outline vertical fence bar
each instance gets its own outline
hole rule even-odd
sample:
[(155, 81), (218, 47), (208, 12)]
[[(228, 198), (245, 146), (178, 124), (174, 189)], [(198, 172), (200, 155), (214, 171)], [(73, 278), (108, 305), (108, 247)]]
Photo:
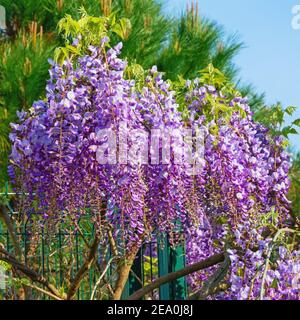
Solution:
[(6, 248), (8, 252), (10, 251), (9, 236), (9, 234), (7, 230), (6, 233)]
[[(75, 231), (75, 247), (76, 245), (75, 251), (76, 259), (75, 257), (76, 263), (76, 275), (80, 267), (79, 264), (79, 244), (77, 231)], [(77, 297), (79, 301), (80, 299), (81, 287), (80, 285), (77, 291)]]
[(24, 242), (23, 240), (24, 246), (24, 256), (25, 264), (29, 263), (28, 262), (28, 253), (27, 248), (28, 250), (27, 242), (28, 238), (27, 240), (27, 226), (28, 220), (27, 220), (24, 225), (23, 232)]
[[(174, 248), (170, 248), (170, 258), (171, 262), (170, 265), (171, 269), (170, 272), (174, 272), (184, 268), (185, 264), (185, 252), (184, 247), (185, 246), (181, 245)], [(185, 300), (187, 296), (187, 286), (185, 277), (184, 277), (170, 283), (171, 291), (171, 296), (172, 300)]]
[[(161, 236), (160, 237), (158, 243), (158, 269), (159, 277), (161, 277), (169, 273), (169, 250), (168, 237), (165, 235)], [(169, 284), (165, 284), (159, 287), (159, 296), (160, 300), (170, 300), (170, 288)]]
[(142, 288), (142, 284), (139, 280), (143, 281), (142, 280), (143, 276), (143, 272), (142, 268), (143, 264), (142, 259), (143, 250), (141, 249), (140, 249), (132, 266), (129, 276), (122, 294), (122, 300), (126, 300), (129, 296), (141, 288)]
[[(42, 228), (41, 236), (42, 236), (41, 242), (42, 240), (41, 246), (42, 244), (41, 252), (41, 256), (42, 272), (42, 276), (45, 277), (45, 243), (44, 232), (44, 228)], [(44, 293), (43, 297), (44, 301), (46, 299), (46, 295)]]
[[(157, 276), (161, 277), (171, 272), (177, 271), (181, 269), (185, 266), (185, 243), (174, 248), (170, 247), (169, 240), (167, 235), (161, 235), (155, 239), (155, 246), (152, 242), (143, 244), (133, 264), (132, 269), (122, 295), (122, 299), (126, 299), (132, 294), (150, 282), (154, 281)], [(39, 258), (38, 262), (43, 276), (53, 276), (61, 287), (64, 283), (64, 263), (62, 259), (64, 251), (65, 236), (71, 236), (70, 234), (66, 234), (59, 228), (58, 234), (56, 233), (55, 241), (48, 244), (44, 232), (43, 228), (41, 232), (41, 241), (39, 244), (38, 256), (34, 256), (28, 255), (31, 240), (28, 236), (30, 232), (29, 218), (23, 225), (19, 236), (23, 237), (23, 248), (25, 255), (25, 263), (28, 263)], [(185, 278), (182, 278), (167, 284), (163, 285), (159, 288), (159, 298), (162, 300), (184, 300), (187, 296), (187, 286)], [(86, 299), (91, 295), (92, 287), (96, 280), (94, 270), (90, 269), (87, 281), (83, 283), (77, 293), (78, 299)], [(82, 262), (83, 244), (75, 230), (75, 242), (76, 248), (69, 253), (74, 256), (74, 271), (72, 268), (72, 273), (78, 270)], [(0, 222), (0, 235), (5, 243), (8, 251), (10, 251), (10, 238), (6, 228), (3, 228)], [(55, 252), (53, 256), (54, 264), (51, 263), (50, 253), (53, 245)], [(108, 261), (111, 255), (109, 248), (106, 254), (106, 260)], [(147, 273), (145, 273), (145, 260), (147, 257)], [(108, 277), (113, 270), (111, 265), (108, 272)], [(94, 229), (88, 232), (89, 236), (94, 233)], [(6, 184), (5, 189), (8, 194), (8, 188)], [(152, 292), (152, 299), (154, 297)]]
[[(132, 267), (132, 271), (129, 276), (129, 293), (130, 295), (141, 288), (142, 288), (142, 285), (140, 281), (142, 281), (142, 251), (143, 253), (142, 249), (140, 249), (134, 262)], [(133, 272), (134, 274), (131, 273)]]

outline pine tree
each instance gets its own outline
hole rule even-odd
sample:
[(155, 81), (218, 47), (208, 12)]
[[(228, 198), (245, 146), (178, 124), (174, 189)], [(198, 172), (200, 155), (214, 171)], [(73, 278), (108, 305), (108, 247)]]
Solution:
[[(0, 65), (0, 115), (1, 119), (0, 128), (0, 148), (1, 160), (0, 186), (5, 178), (7, 156), (9, 148), (8, 136), (9, 130), (8, 124), (15, 119), (16, 110), (28, 109), (36, 99), (43, 98), (45, 83), (48, 77), (48, 66), (47, 59), (53, 56), (55, 47), (60, 46), (62, 41), (57, 32), (57, 24), (67, 13), (77, 20), (83, 7), (89, 15), (122, 18), (128, 18), (131, 24), (123, 38), (124, 47), (122, 53), (129, 61), (139, 63), (145, 70), (154, 65), (158, 65), (159, 69), (165, 73), (166, 78), (175, 79), (180, 75), (185, 78), (191, 78), (197, 76), (201, 70), (211, 63), (225, 74), (229, 81), (237, 80), (238, 70), (232, 60), (239, 52), (243, 46), (236, 36), (225, 37), (223, 28), (215, 23), (200, 17), (198, 13), (198, 8), (196, 4), (190, 5), (182, 16), (174, 19), (165, 16), (162, 9), (162, 4), (154, 0), (20, 0), (16, 1), (6, 0), (0, 0), (0, 4), (6, 8), (7, 16), (7, 31), (9, 39), (0, 43), (1, 58)], [(262, 98), (259, 94), (254, 97), (252, 87), (245, 87), (243, 92), (253, 98), (253, 105), (261, 104)], [(112, 43), (120, 41), (119, 36), (113, 36)]]

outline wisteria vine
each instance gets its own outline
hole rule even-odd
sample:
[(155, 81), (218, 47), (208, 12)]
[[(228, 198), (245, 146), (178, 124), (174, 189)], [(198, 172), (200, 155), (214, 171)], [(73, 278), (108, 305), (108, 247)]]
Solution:
[[(230, 263), (222, 281), (209, 292), (208, 299), (298, 299), (300, 265), (298, 235), (294, 229), (290, 229), (288, 193), (290, 160), (280, 137), (272, 137), (266, 128), (254, 121), (246, 99), (239, 96), (230, 98), (224, 95), (213, 86), (204, 84), (198, 79), (186, 83), (183, 114), (171, 82), (165, 81), (155, 66), (150, 70), (141, 88), (134, 80), (125, 77), (127, 62), (119, 58), (122, 44), (107, 50), (108, 38), (104, 37), (98, 47), (89, 46), (89, 53), (73, 61), (67, 60), (61, 65), (51, 61), (50, 79), (46, 88), (46, 99), (35, 103), (30, 111), (19, 113), (19, 124), (12, 124), (11, 139), (13, 143), (9, 173), (17, 191), (30, 193), (28, 208), (34, 203), (34, 211), (40, 215), (39, 223), (69, 219), (78, 219), (89, 212), (100, 233), (108, 226), (112, 226), (114, 235), (127, 254), (157, 233), (168, 233), (173, 245), (180, 241), (178, 237), (183, 234), (186, 242), (187, 263), (192, 263), (225, 250)], [(151, 164), (151, 130), (163, 128), (168, 132), (180, 132), (187, 128), (204, 130), (204, 150), (201, 171), (194, 175), (187, 174), (190, 164), (174, 162), (174, 158), (178, 145), (173, 141), (170, 146), (171, 162), (166, 164)], [(126, 137), (128, 146), (142, 148), (143, 143), (149, 146), (149, 161), (146, 165), (128, 153), (130, 163), (100, 164), (97, 158), (97, 148), (108, 142), (106, 137), (99, 139), (97, 131), (109, 128), (116, 133), (122, 130)], [(217, 272), (217, 266), (190, 276), (189, 281), (192, 290), (196, 292)], [(149, 132), (146, 142), (139, 136), (131, 134), (132, 130)], [(117, 146), (122, 142), (117, 134)], [(163, 147), (159, 144), (160, 154)], [(280, 238), (282, 245), (277, 245)]]

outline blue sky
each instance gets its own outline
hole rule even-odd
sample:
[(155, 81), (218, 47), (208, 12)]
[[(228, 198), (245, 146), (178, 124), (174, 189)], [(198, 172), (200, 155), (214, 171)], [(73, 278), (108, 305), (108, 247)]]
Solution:
[[(240, 75), (243, 81), (254, 84), (258, 92), (265, 92), (267, 103), (274, 103), (278, 101), (282, 102), (284, 106), (294, 105), (298, 107), (295, 118), (300, 118), (300, 30), (294, 30), (291, 25), (292, 17), (293, 19), (292, 9), (296, 4), (300, 5), (300, 0), (198, 0), (200, 14), (218, 22), (223, 25), (227, 34), (237, 33), (246, 46), (237, 57), (235, 61), (241, 70)], [(185, 9), (186, 5), (189, 0), (165, 0), (165, 10), (172, 15), (178, 15)], [(300, 151), (300, 135), (296, 135), (291, 138), (292, 145)], [(293, 119), (287, 119), (288, 122)]]

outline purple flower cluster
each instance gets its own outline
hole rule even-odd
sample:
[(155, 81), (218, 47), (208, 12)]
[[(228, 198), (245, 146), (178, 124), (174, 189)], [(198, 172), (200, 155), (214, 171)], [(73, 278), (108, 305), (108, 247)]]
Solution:
[(237, 250), (229, 250), (229, 255), (231, 262), (231, 267), (229, 277), (231, 285), (229, 290), (217, 295), (216, 299), (245, 300), (256, 300), (260, 299), (267, 300), (299, 300), (300, 286), (300, 250), (298, 245), (298, 250), (288, 251), (285, 246), (279, 246), (273, 251), (268, 264), (265, 257), (270, 247), (272, 239), (260, 240), (259, 249), (255, 250), (247, 249), (243, 257), (237, 254)]
[[(106, 51), (105, 46), (108, 39), (103, 38), (99, 47), (89, 47), (90, 54), (79, 58), (76, 62), (65, 61), (62, 66), (51, 61), (50, 79), (46, 88), (46, 99), (35, 103), (28, 113), (19, 112), (19, 124), (12, 124), (11, 139), (13, 143), (9, 173), (19, 191), (30, 193), (30, 204), (41, 217), (40, 221), (56, 221), (70, 217), (75, 220), (87, 213), (92, 213), (92, 218), (100, 230), (112, 225), (115, 238), (126, 252), (150, 238), (154, 232), (168, 233), (174, 244), (181, 228), (186, 236), (187, 262), (192, 263), (224, 250), (224, 246), (237, 247), (244, 252), (243, 260), (235, 250), (230, 251), (231, 265), (228, 281), (232, 283), (232, 289), (223, 294), (222, 298), (253, 298), (257, 296), (258, 285), (250, 292), (251, 282), (261, 281), (261, 274), (255, 278), (256, 272), (264, 263), (263, 251), (254, 249), (266, 240), (262, 236), (267, 213), (273, 211), (277, 213), (274, 224), (278, 227), (283, 226), (288, 214), (289, 203), (286, 197), (289, 186), (288, 173), (290, 165), (288, 154), (284, 150), (280, 138), (272, 139), (266, 128), (254, 122), (246, 99), (236, 97), (230, 101), (211, 86), (201, 86), (196, 78), (185, 99), (190, 119), (184, 121), (177, 104), (175, 92), (171, 91), (169, 82), (165, 82), (155, 66), (146, 77), (143, 88), (138, 88), (133, 80), (126, 79), (124, 72), (127, 62), (119, 58), (122, 43)], [(187, 174), (190, 164), (174, 162), (178, 144), (170, 143), (171, 162), (167, 163), (152, 163), (151, 131), (162, 128), (167, 132), (180, 132), (187, 128), (200, 128), (205, 132), (203, 168), (195, 175)], [(147, 164), (130, 152), (126, 156), (133, 161), (100, 164), (97, 158), (97, 149), (108, 142), (108, 136), (99, 137), (97, 133), (108, 128), (117, 134), (116, 145), (121, 146), (124, 136), (128, 147), (137, 150), (147, 144), (149, 151)], [(293, 251), (286, 260), (282, 258), (277, 261), (276, 271), (268, 270), (266, 284), (266, 296), (277, 299), (281, 293), (283, 297), (294, 297), (287, 288), (291, 282), (293, 272), (299, 268), (299, 260)], [(198, 288), (216, 268), (190, 276), (190, 283), (193, 288)], [(230, 109), (229, 120), (222, 116), (222, 112), (206, 114), (211, 100)], [(132, 134), (133, 130), (150, 133), (146, 141), (137, 134)], [(275, 279), (279, 284), (276, 289), (269, 283)], [(160, 139), (159, 155), (164, 147)], [(107, 157), (114, 157), (107, 150)], [(240, 269), (244, 270), (242, 281)], [(117, 135), (122, 130), (123, 136)]]
[[(287, 195), (290, 183), (288, 177), (290, 162), (288, 154), (285, 152), (280, 138), (273, 138), (268, 134), (268, 130), (258, 123), (254, 122), (247, 100), (239, 97), (229, 101), (212, 86), (200, 86), (196, 79), (193, 87), (187, 95), (186, 99), (190, 113), (190, 123), (199, 122), (206, 127), (205, 150), (205, 166), (201, 175), (202, 183), (197, 181), (198, 194), (197, 198), (199, 206), (198, 225), (187, 229), (187, 261), (191, 263), (205, 258), (223, 250), (226, 246), (239, 247), (239, 252), (231, 253), (231, 275), (227, 281), (232, 284), (228, 292), (220, 296), (224, 298), (237, 299), (258, 298), (254, 292), (257, 288), (255, 277), (262, 277), (262, 270), (258, 269), (264, 264), (263, 252), (255, 249), (268, 240), (263, 238), (265, 226), (272, 222), (273, 228), (280, 228), (288, 218), (289, 206)], [(226, 121), (223, 116), (214, 115), (208, 120), (205, 111), (209, 103), (218, 103), (232, 108), (230, 120)], [(293, 278), (291, 272), (289, 276), (283, 271), (300, 263), (299, 256), (288, 262), (278, 261), (278, 272), (282, 271), (278, 280), (282, 280), (281, 285), (287, 290), (294, 290), (285, 277)], [(212, 267), (209, 271), (201, 272), (190, 277), (190, 285), (196, 290), (216, 269)], [(267, 217), (270, 212), (276, 212), (276, 217)], [(251, 281), (253, 281), (253, 292), (250, 293)], [(289, 298), (296, 295), (288, 293)], [(269, 278), (272, 271), (268, 271)]]
[(79, 58), (76, 64), (67, 61), (61, 66), (52, 62), (45, 101), (36, 102), (28, 114), (24, 113), (20, 116), (20, 124), (13, 124), (11, 136), (13, 147), (11, 158), (13, 165), (9, 170), (13, 181), (17, 176), (18, 188), (31, 194), (38, 203), (37, 211), (43, 218), (62, 219), (67, 215), (77, 218), (87, 212), (91, 212), (100, 229), (108, 224), (113, 225), (115, 237), (120, 240), (121, 245), (129, 250), (131, 245), (139, 243), (151, 235), (153, 231), (170, 232), (177, 221), (184, 222), (185, 217), (180, 192), (184, 170), (180, 165), (167, 164), (163, 165), (147, 165), (140, 163), (135, 154), (128, 153), (129, 163), (100, 164), (96, 155), (97, 148), (107, 142), (108, 137), (104, 136), (99, 140), (98, 131), (105, 129), (113, 130), (118, 138), (117, 145), (121, 144), (119, 132), (126, 138), (127, 147), (141, 146), (140, 135), (132, 135), (132, 130), (139, 130), (149, 131), (163, 126), (164, 130), (181, 129), (181, 116), (174, 98), (174, 92), (169, 90), (169, 84), (162, 80), (162, 75), (153, 67), (146, 80), (145, 87), (140, 90), (136, 90), (134, 81), (126, 80), (123, 73), (127, 62), (118, 58), (122, 43), (106, 52), (105, 45), (107, 39), (103, 39), (99, 48), (90, 47), (90, 55)]

